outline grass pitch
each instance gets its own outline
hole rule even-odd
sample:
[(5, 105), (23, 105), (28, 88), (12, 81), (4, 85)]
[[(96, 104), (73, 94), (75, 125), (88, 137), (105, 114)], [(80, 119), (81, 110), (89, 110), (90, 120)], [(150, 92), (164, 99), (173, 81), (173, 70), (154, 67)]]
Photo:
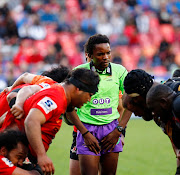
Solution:
[[(128, 124), (126, 135), (124, 148), (123, 152), (119, 154), (119, 159), (117, 171), (116, 175), (174, 175), (176, 170), (176, 159), (169, 139), (153, 121), (149, 122), (146, 122), (140, 119), (131, 119)], [(72, 141), (72, 135), (73, 127), (68, 125), (63, 122), (62, 126), (59, 132), (56, 137), (53, 141), (48, 152), (49, 157), (52, 159), (55, 167), (55, 175), (69, 175), (69, 154), (70, 148)]]

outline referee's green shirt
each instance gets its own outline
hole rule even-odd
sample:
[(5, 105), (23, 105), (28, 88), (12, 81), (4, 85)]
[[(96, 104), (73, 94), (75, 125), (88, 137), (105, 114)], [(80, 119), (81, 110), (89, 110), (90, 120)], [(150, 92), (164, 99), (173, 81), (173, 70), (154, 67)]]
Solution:
[(98, 92), (91, 97), (91, 101), (86, 103), (79, 109), (77, 109), (77, 113), (81, 121), (85, 123), (96, 125), (102, 125), (107, 124), (111, 122), (115, 119), (119, 119), (119, 114), (117, 109), (119, 101), (119, 91), (124, 92), (124, 88), (123, 85), (124, 79), (127, 74), (127, 70), (121, 65), (113, 63), (110, 63), (108, 67), (102, 72), (96, 70), (92, 63), (92, 62), (84, 64), (83, 64), (76, 67), (77, 68), (84, 68), (91, 69), (98, 72), (100, 77), (100, 82), (98, 88)]

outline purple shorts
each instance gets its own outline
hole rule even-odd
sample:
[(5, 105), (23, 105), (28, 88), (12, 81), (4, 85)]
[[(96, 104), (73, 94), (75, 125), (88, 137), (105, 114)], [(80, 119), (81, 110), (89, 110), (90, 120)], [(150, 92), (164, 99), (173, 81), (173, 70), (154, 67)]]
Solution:
[[(118, 124), (118, 122), (119, 121), (115, 120), (110, 123), (105, 125), (92, 125), (84, 123), (83, 123), (86, 128), (90, 131), (90, 133), (94, 135), (99, 142), (100, 143), (102, 139), (114, 130)], [(93, 155), (100, 156), (109, 152), (111, 151), (105, 152), (103, 150), (98, 154), (93, 153), (95, 152), (90, 151), (88, 147), (86, 146), (83, 138), (81, 133), (78, 131), (77, 137), (76, 140), (77, 150), (77, 154)], [(123, 149), (120, 137), (116, 145), (112, 151), (110, 152), (122, 152)]]

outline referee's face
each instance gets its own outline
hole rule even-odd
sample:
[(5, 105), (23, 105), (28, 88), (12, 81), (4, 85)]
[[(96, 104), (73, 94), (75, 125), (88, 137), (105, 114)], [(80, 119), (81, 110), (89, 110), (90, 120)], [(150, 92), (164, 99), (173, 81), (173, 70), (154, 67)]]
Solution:
[(111, 57), (111, 51), (109, 43), (102, 43), (100, 44), (96, 44), (94, 49), (93, 51), (93, 55), (92, 53), (91, 58), (93, 61), (94, 65), (96, 69), (104, 71), (103, 70), (108, 67)]

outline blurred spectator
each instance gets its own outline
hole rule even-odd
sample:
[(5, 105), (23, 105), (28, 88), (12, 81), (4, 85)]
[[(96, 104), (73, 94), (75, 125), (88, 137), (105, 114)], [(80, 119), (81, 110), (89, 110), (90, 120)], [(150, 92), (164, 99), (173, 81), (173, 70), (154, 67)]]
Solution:
[(2, 36), (3, 38), (8, 39), (14, 37), (18, 37), (18, 32), (17, 27), (15, 22), (12, 18), (11, 16), (11, 12), (7, 10), (5, 14), (7, 15), (1, 15), (1, 18), (3, 18), (3, 22), (1, 21), (3, 25), (2, 27), (4, 28), (1, 30), (5, 30)]
[(93, 8), (92, 10), (91, 6), (88, 6), (87, 10), (85, 11), (83, 11), (83, 18), (81, 24), (81, 28), (84, 33), (88, 35), (94, 35), (96, 33), (96, 29), (97, 21), (94, 13), (93, 12)]
[(118, 49), (114, 49), (111, 51), (112, 57), (112, 62), (118, 64), (122, 64), (122, 59), (118, 51), (116, 50)]
[(160, 57), (159, 56), (159, 52), (156, 52), (154, 56), (153, 55), (152, 63), (152, 67), (162, 66), (160, 65), (162, 65), (162, 61)]
[(178, 0), (169, 0), (168, 2), (167, 0), (166, 8), (168, 13), (172, 14), (173, 12), (173, 10), (175, 7), (180, 14), (180, 1)]
[(47, 23), (45, 24), (52, 23), (58, 23), (58, 14), (53, 11), (54, 10), (50, 8), (52, 7), (48, 5), (50, 4), (48, 4), (44, 6), (44, 8), (39, 11), (40, 19), (42, 23)]
[(110, 22), (112, 26), (112, 34), (122, 34), (124, 30), (125, 25), (125, 21), (124, 18), (122, 18), (119, 12), (114, 8), (112, 11), (111, 17), (110, 18)]
[(43, 60), (43, 58), (38, 51), (34, 44), (34, 41), (29, 39), (25, 39), (21, 44), (21, 45), (17, 54), (14, 56), (13, 61), (15, 65), (20, 67), (24, 64), (38, 63), (39, 62)]
[(82, 10), (86, 10), (89, 4), (90, 3), (86, 0), (79, 0), (80, 9)]
[(6, 78), (3, 74), (2, 68), (0, 66), (0, 91), (5, 90), (3, 89), (7, 87), (7, 79)]
[(40, 24), (40, 21), (38, 16), (34, 14), (28, 17), (32, 19), (30, 20), (33, 22), (29, 23), (23, 23), (25, 24), (21, 26), (18, 31), (21, 38), (26, 38), (38, 40), (42, 40), (45, 39), (46, 35), (46, 30), (44, 26)]
[(146, 62), (148, 61), (146, 57), (142, 51), (138, 61), (138, 68), (142, 69), (146, 68), (148, 63)]
[(166, 7), (166, 3), (161, 3), (160, 6), (159, 13), (158, 11), (158, 16), (160, 24), (166, 24), (169, 23), (167, 24), (171, 23), (170, 16), (170, 15), (167, 11)]
[(138, 44), (137, 30), (135, 25), (135, 21), (134, 18), (130, 18), (129, 21), (128, 20), (125, 28), (124, 31), (125, 36), (129, 39), (129, 43), (130, 45), (137, 44)]
[(144, 13), (141, 11), (136, 18), (136, 22), (137, 28), (139, 33), (148, 33), (149, 31), (149, 25), (150, 21), (148, 15), (145, 13)]
[(137, 5), (137, 1), (135, 0), (127, 0), (127, 4), (132, 7), (136, 6)]
[(48, 52), (44, 59), (44, 62), (47, 64), (54, 64), (56, 60), (56, 49), (53, 45), (49, 45), (48, 50)]
[(25, 13), (31, 14), (32, 13), (32, 9), (30, 5), (29, 4), (29, 0), (23, 0), (22, 3), (23, 8)]
[[(36, 73), (54, 64), (63, 64), (72, 68), (81, 62), (85, 62), (84, 51), (84, 44), (89, 36), (96, 33), (100, 33), (108, 35), (110, 39), (112, 48), (112, 54), (114, 51), (113, 61), (117, 63), (121, 63), (129, 69), (135, 68), (150, 69), (151, 67), (156, 68), (152, 71), (158, 71), (159, 66), (163, 72), (171, 71), (175, 68), (180, 65), (180, 1), (176, 0), (103, 0), (96, 1), (94, 0), (79, 0), (75, 1), (69, 0), (32, 0), (11, 0), (6, 3), (0, 2), (0, 48), (1, 54), (0, 58), (1, 72), (7, 85), (7, 79), (14, 80), (10, 75), (16, 77), (24, 71), (28, 71)], [(12, 73), (12, 66), (14, 70)]]

